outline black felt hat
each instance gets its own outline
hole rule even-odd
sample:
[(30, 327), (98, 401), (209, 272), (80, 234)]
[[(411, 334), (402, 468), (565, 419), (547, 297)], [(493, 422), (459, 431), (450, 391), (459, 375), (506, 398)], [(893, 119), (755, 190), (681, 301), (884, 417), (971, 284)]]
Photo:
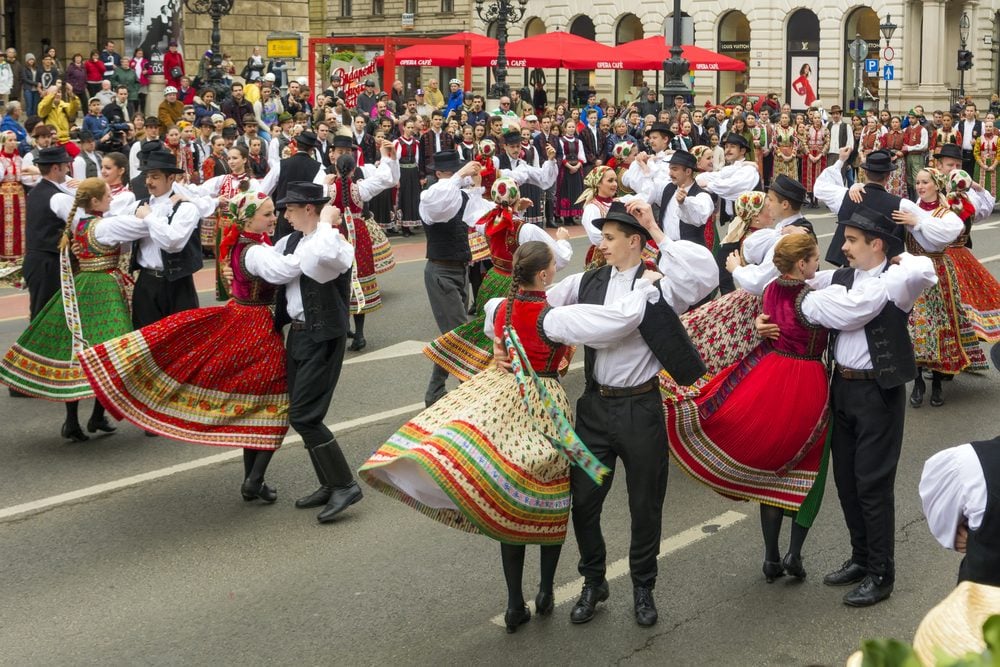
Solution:
[(141, 165), (141, 171), (145, 172), (154, 171), (160, 171), (170, 174), (179, 174), (185, 171), (177, 165), (177, 158), (168, 150), (161, 148), (146, 153), (145, 159)]
[(39, 165), (53, 164), (72, 163), (74, 158), (70, 156), (62, 145), (58, 145), (40, 149), (38, 157), (34, 160), (34, 164)]
[(285, 208), (289, 204), (313, 204), (317, 206), (324, 205), (330, 201), (329, 197), (324, 186), (310, 182), (299, 181), (289, 183), (286, 192), (285, 197), (276, 202), (276, 207), (281, 208)]
[(298, 147), (311, 148), (315, 149), (315, 148), (319, 147), (319, 140), (314, 132), (306, 130), (298, 134), (295, 138), (296, 144)]
[(896, 235), (896, 223), (878, 211), (862, 205), (852, 213), (849, 218), (837, 221), (839, 225), (856, 228), (882, 239), (886, 245), (886, 257), (893, 257), (900, 254), (904, 249), (903, 240)]
[(959, 160), (963, 159), (962, 151), (961, 147), (956, 144), (950, 143), (946, 143), (941, 146), (939, 151), (933, 155), (935, 159), (947, 158), (951, 158)]
[(671, 140), (675, 135), (670, 129), (669, 124), (661, 122), (654, 122), (645, 130), (644, 135), (648, 137), (651, 133), (657, 132), (661, 133)]
[(745, 137), (735, 132), (728, 132), (721, 143), (725, 144), (730, 144), (740, 146), (745, 150), (749, 150), (749, 144)]
[(433, 157), (434, 171), (448, 172), (452, 173), (458, 171), (465, 163), (455, 150), (446, 150), (436, 152)]
[(670, 157), (669, 162), (670, 165), (676, 165), (694, 170), (697, 169), (697, 160), (689, 151), (678, 150)]
[(780, 174), (774, 179), (770, 185), (770, 189), (784, 199), (800, 204), (804, 203), (807, 199), (807, 192), (802, 183), (784, 174)]
[(503, 136), (503, 143), (506, 145), (521, 145), (522, 139), (520, 132), (516, 130), (512, 130), (504, 133)]
[(632, 214), (628, 212), (624, 204), (615, 200), (610, 205), (608, 210), (604, 217), (596, 219), (592, 222), (596, 228), (602, 229), (604, 224), (608, 222), (614, 222), (641, 233), (646, 240), (651, 240), (651, 235)]
[(331, 148), (343, 148), (352, 149), (357, 148), (357, 144), (355, 142), (353, 136), (341, 134), (336, 134), (333, 138), (331, 145)]
[[(894, 170), (891, 156), (889, 152), (885, 150), (877, 150), (872, 152), (868, 155), (866, 160), (860, 167), (866, 171), (876, 173), (888, 173)], [(959, 159), (961, 159), (961, 152), (959, 149)]]

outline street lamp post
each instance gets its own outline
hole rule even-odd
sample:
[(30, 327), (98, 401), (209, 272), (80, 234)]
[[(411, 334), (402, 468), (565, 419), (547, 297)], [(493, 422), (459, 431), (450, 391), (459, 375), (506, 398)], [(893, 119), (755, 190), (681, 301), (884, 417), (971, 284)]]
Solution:
[(509, 94), (509, 87), (506, 80), (507, 74), (507, 66), (506, 49), (508, 34), (507, 29), (509, 24), (515, 23), (521, 19), (525, 12), (528, 0), (518, 0), (516, 5), (509, 0), (493, 0), (489, 5), (485, 5), (484, 0), (475, 0), (476, 13), (488, 25), (495, 21), (497, 25), (497, 32), (498, 50), (496, 72), (496, 81), (492, 88), (493, 97), (501, 97)]
[(228, 91), (223, 79), (221, 67), (222, 61), (220, 23), (222, 17), (229, 15), (233, 8), (235, 0), (184, 0), (185, 7), (192, 13), (202, 15), (209, 15), (212, 21), (211, 43), (212, 59), (207, 74), (206, 86), (215, 92), (216, 100), (221, 100), (227, 95)]
[(671, 41), (670, 58), (663, 62), (664, 78), (664, 83), (661, 93), (663, 97), (663, 109), (671, 108), (675, 95), (683, 95), (686, 100), (691, 91), (683, 80), (689, 71), (689, 62), (683, 58), (682, 37), (682, 17), (680, 0), (673, 0), (673, 27)]
[[(967, 13), (963, 12), (959, 22), (960, 40), (960, 51), (964, 52), (966, 51), (970, 27), (970, 21)], [(960, 64), (960, 97), (964, 98), (965, 94), (964, 85), (965, 67)]]
[[(883, 36), (886, 41), (886, 54), (890, 53), (890, 41), (897, 27), (891, 20), (891, 15), (887, 14), (886, 19), (879, 27)], [(883, 98), (883, 110), (888, 111), (889, 83), (889, 79), (884, 76), (885, 80), (885, 92)], [(885, 60), (887, 64), (889, 60), (887, 56)]]

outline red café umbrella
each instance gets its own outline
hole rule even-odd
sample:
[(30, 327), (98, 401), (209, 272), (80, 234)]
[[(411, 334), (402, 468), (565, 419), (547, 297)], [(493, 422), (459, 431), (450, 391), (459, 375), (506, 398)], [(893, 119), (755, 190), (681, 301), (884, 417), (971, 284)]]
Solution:
[[(460, 67), (464, 66), (464, 45), (418, 44), (398, 50), (395, 55), (395, 66), (417, 66)], [(471, 49), (473, 57), (473, 65), (480, 66), (488, 63), (474, 60), (477, 52), (492, 52), (495, 56), (498, 46), (497, 40), (486, 36), (467, 32), (460, 32), (452, 35), (441, 37), (442, 40), (460, 40), (467, 39), (471, 41)], [(383, 62), (384, 56), (378, 56), (378, 63), (380, 67)]]
[[(604, 60), (613, 61), (616, 53), (613, 48), (576, 35), (560, 31), (556, 31), (525, 38), (507, 43), (506, 54), (509, 68), (533, 67), (546, 68), (586, 69), (596, 69), (598, 63)], [(474, 64), (496, 65), (497, 46), (489, 50), (478, 50), (474, 48), (473, 57)], [(480, 58), (488, 54), (492, 57), (488, 63), (482, 63)]]
[[(615, 53), (610, 66), (602, 67), (598, 64), (597, 69), (651, 70), (661, 70), (664, 61), (670, 57), (669, 46), (662, 35), (654, 35), (647, 38), (624, 43), (612, 49)], [(744, 71), (748, 67), (741, 61), (692, 45), (683, 45), (683, 56), (690, 64), (690, 69), (697, 71)]]

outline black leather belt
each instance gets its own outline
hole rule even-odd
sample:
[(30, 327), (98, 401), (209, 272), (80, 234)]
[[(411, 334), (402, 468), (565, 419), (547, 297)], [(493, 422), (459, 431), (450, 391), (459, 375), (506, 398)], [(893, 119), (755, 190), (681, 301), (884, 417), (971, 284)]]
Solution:
[(459, 267), (463, 268), (467, 266), (468, 262), (461, 260), (439, 259), (429, 259), (430, 262), (438, 265), (454, 267)]
[(851, 369), (838, 365), (837, 365), (835, 371), (842, 379), (849, 380), (863, 380), (872, 381), (876, 380), (878, 375), (876, 371), (872, 369), (863, 369), (865, 370)]
[(306, 323), (303, 321), (297, 321), (293, 320), (290, 324), (290, 329), (294, 331), (302, 331), (307, 329)]
[(631, 387), (616, 387), (601, 385), (596, 383), (592, 383), (591, 387), (603, 397), (630, 397), (644, 394), (659, 388), (659, 380), (656, 375), (648, 381), (639, 385)]
[(140, 273), (148, 275), (157, 278), (161, 279), (166, 278), (166, 272), (162, 270), (151, 269), (142, 267), (140, 269)]

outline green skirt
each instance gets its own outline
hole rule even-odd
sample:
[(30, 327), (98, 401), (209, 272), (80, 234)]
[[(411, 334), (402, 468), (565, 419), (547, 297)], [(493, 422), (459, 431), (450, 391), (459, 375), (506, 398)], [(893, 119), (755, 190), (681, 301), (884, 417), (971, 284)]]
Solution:
[(487, 368), (493, 360), (493, 341), (484, 333), (485, 315), (485, 305), (490, 299), (508, 296), (513, 277), (498, 272), (492, 267), (484, 278), (478, 293), (476, 303), (476, 316), (471, 320), (442, 335), (430, 343), (423, 351), (426, 356), (463, 382)]
[[(57, 292), (0, 361), (0, 382), (31, 396), (59, 401), (74, 401), (93, 396), (93, 391), (73, 352), (72, 345), (73, 339), (67, 324), (61, 292)], [(74, 276), (83, 337), (90, 347), (133, 331), (131, 316), (125, 290), (127, 277), (116, 270), (109, 272), (82, 272)]]

